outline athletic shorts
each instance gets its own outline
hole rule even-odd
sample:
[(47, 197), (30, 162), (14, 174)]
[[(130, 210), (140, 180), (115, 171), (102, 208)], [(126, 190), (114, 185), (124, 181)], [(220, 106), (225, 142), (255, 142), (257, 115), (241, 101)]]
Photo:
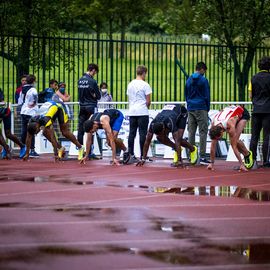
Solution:
[(245, 107), (244, 109), (243, 107), (244, 111), (241, 118), (240, 117), (239, 121), (243, 119), (244, 120), (248, 120), (246, 121), (250, 120), (250, 114)]
[(0, 114), (0, 125), (3, 120), (4, 128), (5, 132), (7, 130), (11, 130), (11, 112), (9, 108), (8, 108), (3, 112), (5, 112), (4, 114)]
[(68, 115), (63, 107), (64, 106), (53, 105), (49, 108), (48, 112), (43, 116), (48, 117), (51, 119), (46, 123), (45, 127), (47, 127), (51, 125), (57, 118), (60, 125), (68, 122), (68, 119), (69, 121)]
[(123, 120), (124, 120), (124, 116), (122, 112), (119, 111), (119, 115), (114, 121), (112, 124), (111, 129), (112, 127), (112, 131), (116, 131), (119, 132), (121, 128)]
[(185, 107), (183, 106), (181, 106), (181, 113), (178, 117), (176, 124), (177, 128), (180, 129), (184, 129), (185, 131), (187, 118), (188, 116), (187, 111)]

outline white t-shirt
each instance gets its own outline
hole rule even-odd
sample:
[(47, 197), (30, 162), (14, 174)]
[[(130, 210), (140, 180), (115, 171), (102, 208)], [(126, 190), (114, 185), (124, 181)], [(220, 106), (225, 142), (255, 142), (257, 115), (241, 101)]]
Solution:
[(149, 115), (148, 109), (146, 103), (146, 96), (152, 93), (152, 89), (148, 83), (142, 80), (134, 79), (129, 83), (127, 88), (127, 92), (129, 103), (129, 116), (134, 116)]
[[(33, 87), (29, 89), (26, 94), (25, 101), (22, 106), (20, 114), (28, 115), (33, 116), (34, 116), (37, 114), (38, 108), (37, 102), (38, 100), (38, 95), (37, 90)], [(22, 101), (23, 97), (21, 97), (22, 93), (21, 91), (20, 98)]]

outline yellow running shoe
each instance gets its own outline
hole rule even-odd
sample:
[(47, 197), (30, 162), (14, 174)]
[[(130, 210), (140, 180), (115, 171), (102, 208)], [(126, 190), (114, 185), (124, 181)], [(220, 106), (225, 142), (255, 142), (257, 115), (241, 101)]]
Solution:
[(190, 161), (192, 165), (195, 165), (197, 163), (198, 157), (198, 149), (194, 144), (194, 151), (190, 152)]
[(84, 156), (84, 146), (82, 146), (78, 151), (78, 160), (82, 160)]
[[(175, 151), (174, 154), (173, 163), (177, 163), (179, 161), (177, 153), (177, 151)], [(182, 148), (180, 145), (180, 150), (182, 153)]]
[(252, 168), (254, 164), (253, 155), (252, 151), (249, 151), (249, 155), (245, 157), (244, 158), (244, 164), (247, 169), (251, 169)]
[(176, 151), (174, 152), (173, 163), (177, 163), (178, 161), (178, 155)]
[(58, 158), (61, 159), (64, 157), (65, 153), (65, 147), (61, 147), (58, 151)]

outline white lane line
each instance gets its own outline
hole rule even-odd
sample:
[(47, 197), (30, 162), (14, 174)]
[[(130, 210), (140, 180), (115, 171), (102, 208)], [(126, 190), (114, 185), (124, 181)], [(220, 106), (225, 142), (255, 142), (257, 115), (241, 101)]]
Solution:
[[(24, 192), (12, 193), (0, 194), (0, 197), (7, 196), (25, 195), (36, 194), (53, 192), (57, 192), (57, 190), (47, 190), (49, 191), (44, 191)], [(153, 183), (153, 185), (156, 185), (158, 183), (162, 183), (178, 181), (186, 181), (197, 180), (205, 178), (200, 176), (201, 177), (196, 177), (180, 179), (175, 179), (156, 182)], [(86, 187), (70, 189), (60, 189), (58, 190), (59, 192), (68, 191), (74, 190), (75, 191), (83, 189), (95, 188), (95, 186), (94, 184), (90, 186), (92, 187)], [(210, 176), (213, 178), (217, 178), (230, 176), (230, 177), (234, 175), (239, 175), (239, 173), (237, 174), (227, 174), (215, 176)], [(114, 177), (115, 178), (121, 174), (117, 174), (112, 176)], [(106, 187), (105, 185), (103, 186), (99, 186), (103, 188)], [(89, 178), (86, 179), (89, 180)], [(98, 182), (98, 181), (99, 180), (95, 181)], [(57, 183), (57, 181), (54, 182)], [(95, 179), (97, 178), (96, 176)], [(85, 180), (85, 177), (84, 178)]]
[[(188, 181), (195, 180), (206, 179), (219, 178), (224, 177), (228, 177), (239, 176), (237, 177), (243, 176), (247, 176), (243, 173), (239, 173), (240, 172), (236, 173), (224, 174), (219, 175), (203, 176), (197, 177), (185, 178), (183, 179), (179, 177), (178, 179), (164, 180), (152, 183), (154, 184), (170, 182), (179, 181)], [(252, 173), (253, 174), (260, 174), (260, 172), (250, 172), (249, 175)]]
[(76, 191), (91, 189), (105, 188), (109, 188), (109, 186), (104, 186), (86, 185), (87, 187), (83, 186), (85, 187), (72, 188), (60, 189), (47, 190), (39, 191), (19, 192), (15, 193), (8, 193), (0, 194), (0, 197), (14, 196), (23, 195), (34, 195), (47, 193), (56, 192)]
[[(235, 204), (231, 203), (221, 204), (203, 204), (200, 202), (185, 204), (181, 203), (177, 204), (176, 203), (172, 204), (168, 204), (138, 205), (139, 204), (133, 205), (113, 205), (111, 204), (103, 206), (99, 206), (100, 200), (95, 202), (87, 202), (76, 204), (56, 204), (47, 206), (33, 207), (1, 207), (0, 210), (5, 212), (10, 211), (18, 211), (27, 210), (31, 211), (42, 210), (52, 210), (60, 208), (67, 209), (77, 208), (76, 209), (80, 210), (81, 205), (83, 207), (98, 207), (118, 209), (133, 209), (131, 208), (140, 209), (166, 208), (170, 208), (174, 207), (177, 208), (181, 207), (182, 208), (215, 207), (213, 208), (220, 207), (250, 207), (248, 208), (261, 206), (265, 207), (270, 208), (270, 203), (248, 203), (244, 204), (244, 203)], [(128, 200), (145, 198), (149, 199), (149, 197), (144, 197), (122, 198)], [(108, 202), (110, 203), (113, 201), (109, 200)], [(93, 203), (96, 206), (92, 206)], [(121, 200), (123, 199), (118, 199)]]
[[(0, 244), (0, 248), (11, 248), (29, 247), (52, 246), (86, 246), (97, 245), (120, 244), (133, 244), (138, 243), (136, 244), (145, 243), (155, 243), (159, 244), (162, 242), (168, 243), (169, 242), (174, 242), (179, 244), (179, 239), (158, 238), (154, 239), (139, 239), (133, 240), (135, 239), (117, 240), (110, 240), (88, 241), (74, 241), (68, 242), (70, 241), (60, 242), (52, 242), (26, 243), (10, 243)], [(252, 236), (234, 237), (227, 236), (223, 237), (209, 237), (205, 238), (197, 237), (189, 237), (185, 240), (200, 239), (210, 241), (221, 241), (225, 242), (238, 241), (255, 241), (260, 240), (261, 242), (270, 241), (270, 236)]]
[(233, 270), (241, 269), (246, 270), (244, 269), (250, 270), (252, 269), (255, 270), (263, 269), (261, 270), (270, 269), (270, 264), (255, 264), (251, 263), (253, 264), (228, 264), (224, 265), (220, 264), (221, 265), (217, 265), (197, 266), (183, 266), (179, 265), (168, 267), (165, 266), (161, 267), (154, 267), (156, 266), (150, 267), (130, 268), (125, 268), (125, 270), (173, 270), (177, 269), (182, 270), (180, 269), (187, 270), (207, 270), (212, 269), (217, 270), (222, 269), (222, 270), (226, 269)]
[(0, 185), (9, 184), (13, 184), (20, 183), (20, 181), (6, 181), (4, 182), (0, 182)]
[[(128, 172), (114, 173), (112, 174), (111, 172), (109, 173), (97, 175), (98, 174), (92, 175), (90, 174), (92, 173), (85, 175), (80, 175), (76, 176), (76, 180), (78, 178), (89, 179), (93, 178), (96, 179), (102, 177), (111, 177), (116, 178), (119, 176), (136, 175), (143, 174), (141, 175), (151, 174), (155, 173), (160, 174), (160, 171), (157, 171), (155, 168), (154, 170), (150, 170), (146, 171), (142, 170), (140, 171)], [(46, 170), (42, 171), (34, 172), (35, 174), (33, 177), (37, 176), (44, 177), (52, 175), (56, 177), (57, 178), (62, 176), (60, 175), (54, 175), (55, 171), (51, 171)], [(72, 176), (74, 175), (66, 172), (72, 171), (70, 172), (74, 173), (74, 169), (65, 169), (63, 173), (65, 178), (66, 174), (70, 174), (70, 176)], [(18, 176), (18, 173), (10, 173), (9, 176), (10, 177)], [(162, 173), (168, 172), (172, 172), (172, 170), (168, 169), (164, 170), (163, 169)], [(20, 176), (27, 177), (32, 177), (27, 174), (28, 175), (19, 175), (20, 178)], [(45, 175), (40, 175), (41, 172), (45, 172), (47, 174)]]
[[(14, 223), (16, 222), (4, 223), (0, 224), (0, 228), (10, 227), (33, 226), (46, 226), (48, 225), (54, 227), (52, 226), (73, 225), (82, 225), (109, 224), (107, 223), (113, 224), (142, 223), (151, 223), (152, 221), (148, 219), (138, 219), (130, 220), (132, 219), (126, 220), (127, 219), (122, 220), (120, 219), (121, 220), (116, 220), (84, 221), (56, 221), (48, 222), (50, 221), (38, 222), (22, 222)], [(176, 219), (170, 218), (165, 220), (166, 223), (171, 222), (179, 222), (200, 221), (241, 221), (245, 220), (247, 221), (262, 220), (260, 221), (266, 220), (270, 220), (270, 217), (226, 217), (214, 218), (208, 217), (206, 218), (174, 218)]]

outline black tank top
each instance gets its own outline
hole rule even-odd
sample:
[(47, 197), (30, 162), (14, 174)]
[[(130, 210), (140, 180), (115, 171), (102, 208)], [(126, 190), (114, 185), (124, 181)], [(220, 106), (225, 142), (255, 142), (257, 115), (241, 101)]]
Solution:
[(110, 126), (112, 126), (112, 125), (117, 118), (118, 118), (120, 114), (118, 110), (116, 109), (105, 109), (103, 113), (99, 112), (98, 113), (94, 113), (90, 118), (92, 120), (97, 122), (99, 126), (99, 128), (103, 129), (102, 128), (102, 124), (101, 126), (100, 121), (101, 116), (106, 115), (110, 117)]

